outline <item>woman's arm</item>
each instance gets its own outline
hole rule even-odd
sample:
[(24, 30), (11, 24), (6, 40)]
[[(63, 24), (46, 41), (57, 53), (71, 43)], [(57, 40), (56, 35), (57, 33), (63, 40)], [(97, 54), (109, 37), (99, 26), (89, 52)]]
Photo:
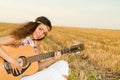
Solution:
[[(38, 61), (38, 69), (41, 70), (49, 66), (59, 60), (61, 56), (61, 53), (57, 51), (57, 53), (56, 51), (54, 57), (51, 58), (45, 61)], [(35, 53), (39, 54), (40, 50), (40, 44), (36, 42), (35, 42), (37, 46), (37, 52)]]
[(55, 51), (54, 57), (53, 57), (46, 61), (40, 62), (41, 61), (38, 62), (39, 66), (39, 70), (41, 70), (49, 66), (59, 60), (61, 56), (61, 53), (57, 51), (56, 53)]
[(7, 45), (14, 44), (14, 40), (16, 40), (11, 36), (8, 36), (0, 38), (0, 45)]
[[(16, 71), (17, 74), (18, 70), (17, 72), (18, 69), (20, 73), (21, 72), (21, 68), (22, 69), (17, 60), (14, 59), (10, 56), (0, 47), (0, 56), (4, 59), (11, 64), (12, 70), (12, 71)], [(6, 37), (0, 38), (0, 46), (3, 45), (13, 45), (14, 43), (14, 38), (12, 36), (8, 36)]]
[[(0, 46), (1, 46), (2, 45), (8, 45), (13, 44), (14, 39), (10, 36), (8, 36), (6, 37), (0, 38)], [(4, 50), (0, 47), (0, 51), (0, 56), (9, 62), (10, 58), (10, 56), (4, 52)]]

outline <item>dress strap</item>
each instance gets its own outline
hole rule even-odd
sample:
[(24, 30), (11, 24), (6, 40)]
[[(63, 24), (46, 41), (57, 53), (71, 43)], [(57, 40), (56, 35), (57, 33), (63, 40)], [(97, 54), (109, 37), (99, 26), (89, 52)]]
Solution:
[(26, 37), (20, 45), (20, 47), (25, 45), (29, 45), (33, 47), (36, 52), (37, 48), (34, 42), (30, 37)]

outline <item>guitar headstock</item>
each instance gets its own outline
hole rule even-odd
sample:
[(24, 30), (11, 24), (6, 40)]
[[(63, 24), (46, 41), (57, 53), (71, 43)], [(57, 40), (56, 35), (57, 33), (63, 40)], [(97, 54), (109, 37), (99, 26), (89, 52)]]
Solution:
[(84, 50), (84, 44), (82, 43), (78, 43), (73, 45), (70, 47), (70, 52), (75, 53), (79, 52)]

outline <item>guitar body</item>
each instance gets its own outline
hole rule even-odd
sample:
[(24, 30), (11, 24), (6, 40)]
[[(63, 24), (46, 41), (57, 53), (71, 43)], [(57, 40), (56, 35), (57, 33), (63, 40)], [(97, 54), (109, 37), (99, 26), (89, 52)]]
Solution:
[[(38, 62), (36, 62), (32, 63), (26, 71), (22, 74), (18, 76), (13, 76), (13, 74), (12, 73), (8, 74), (4, 66), (4, 59), (0, 57), (0, 80), (19, 80), (22, 76), (34, 74), (36, 71), (37, 73), (38, 67)], [(7, 46), (1, 46), (1, 47), (7, 54), (16, 59), (18, 59), (18, 57), (23, 56), (25, 56), (26, 57), (35, 55), (34, 49), (30, 46), (24, 46), (19, 48), (15, 48)]]
[[(14, 72), (13, 74), (11, 71), (10, 64), (7, 62), (1, 57), (0, 58), (0, 73), (1, 71), (0, 76), (0, 80), (18, 80), (22, 77), (26, 75), (30, 75), (33, 74), (38, 71), (38, 63), (37, 61), (48, 58), (53, 57), (54, 57), (54, 55), (55, 51), (43, 54), (35, 55), (34, 49), (30, 46), (28, 44), (27, 46), (19, 47), (21, 48), (16, 48), (8, 46), (1, 46), (2, 49), (9, 55), (14, 58), (18, 60), (19, 63), (22, 67), (22, 73), (17, 74)], [(74, 45), (69, 48), (67, 48), (60, 50), (61, 54), (70, 53), (70, 52), (73, 53), (84, 50), (84, 45), (82, 44), (78, 44)]]

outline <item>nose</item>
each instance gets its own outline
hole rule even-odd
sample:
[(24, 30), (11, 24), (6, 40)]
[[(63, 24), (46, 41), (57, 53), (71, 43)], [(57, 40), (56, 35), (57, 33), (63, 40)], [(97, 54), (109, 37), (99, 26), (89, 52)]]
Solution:
[(45, 37), (45, 36), (43, 31), (42, 30), (39, 34), (39, 38), (41, 38)]

